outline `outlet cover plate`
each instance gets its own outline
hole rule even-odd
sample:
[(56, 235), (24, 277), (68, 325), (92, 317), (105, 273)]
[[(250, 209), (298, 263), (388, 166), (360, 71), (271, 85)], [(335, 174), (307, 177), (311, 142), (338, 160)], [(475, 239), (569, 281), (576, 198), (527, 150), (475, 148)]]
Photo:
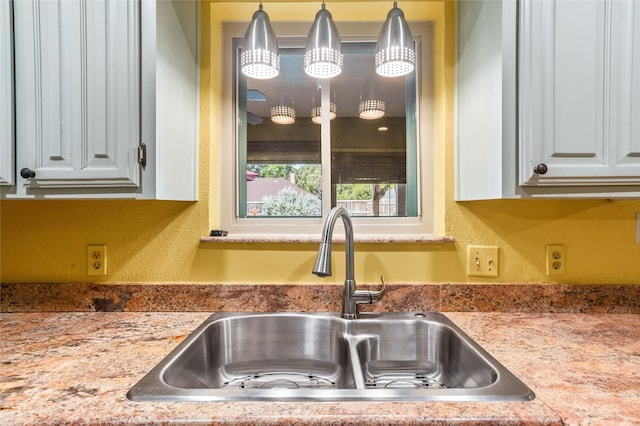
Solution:
[(482, 277), (498, 277), (499, 269), (499, 246), (489, 246), (469, 245), (467, 248), (467, 276)]
[(107, 259), (106, 244), (92, 244), (87, 246), (87, 275), (94, 276), (107, 275)]
[(549, 244), (545, 246), (545, 250), (546, 275), (549, 276), (566, 275), (566, 252), (564, 244)]

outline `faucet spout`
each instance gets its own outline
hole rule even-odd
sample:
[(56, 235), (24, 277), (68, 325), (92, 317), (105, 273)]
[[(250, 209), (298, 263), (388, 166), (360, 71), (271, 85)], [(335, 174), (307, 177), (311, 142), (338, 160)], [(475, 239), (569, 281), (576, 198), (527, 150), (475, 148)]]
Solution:
[(331, 245), (333, 232), (335, 224), (338, 218), (342, 219), (345, 230), (345, 242), (346, 246), (345, 250), (346, 260), (346, 280), (354, 280), (354, 269), (353, 228), (351, 220), (347, 210), (342, 207), (333, 208), (325, 221), (322, 233), (322, 238), (315, 265), (312, 272), (316, 275), (322, 277), (332, 276), (331, 263)]
[(357, 289), (354, 277), (354, 245), (353, 228), (351, 220), (347, 210), (342, 207), (335, 207), (331, 211), (325, 221), (322, 233), (322, 238), (315, 264), (312, 273), (320, 277), (332, 276), (331, 265), (331, 243), (333, 232), (337, 219), (341, 218), (343, 222), (345, 230), (345, 252), (346, 274), (343, 292), (342, 317), (346, 319), (355, 319), (359, 317), (358, 305), (366, 303), (370, 304), (376, 302), (381, 299), (385, 291), (384, 282), (382, 289), (377, 291)]

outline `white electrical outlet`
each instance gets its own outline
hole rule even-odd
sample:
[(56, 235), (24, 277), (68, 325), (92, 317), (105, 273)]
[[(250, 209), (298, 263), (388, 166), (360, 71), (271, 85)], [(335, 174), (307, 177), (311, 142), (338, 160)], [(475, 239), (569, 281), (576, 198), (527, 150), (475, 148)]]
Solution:
[(106, 244), (99, 245), (87, 245), (87, 274), (90, 276), (107, 275), (107, 257)]
[(546, 276), (564, 275), (566, 272), (566, 261), (567, 263), (566, 255), (565, 246), (561, 244), (551, 244), (545, 246), (546, 272)]

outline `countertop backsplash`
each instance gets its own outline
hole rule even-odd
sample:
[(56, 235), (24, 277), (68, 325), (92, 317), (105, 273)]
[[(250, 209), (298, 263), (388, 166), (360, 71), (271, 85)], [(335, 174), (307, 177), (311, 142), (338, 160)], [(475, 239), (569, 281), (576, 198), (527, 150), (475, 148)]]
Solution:
[[(182, 283), (1, 283), (0, 288), (0, 312), (206, 312), (229, 311), (270, 312), (283, 311), (340, 311), (342, 285), (329, 285)], [(601, 313), (640, 314), (640, 284), (560, 284), (550, 283), (514, 284), (482, 284), (449, 283), (445, 284), (387, 284), (387, 292), (380, 302), (362, 307), (362, 311), (429, 311), (452, 312), (558, 313)]]

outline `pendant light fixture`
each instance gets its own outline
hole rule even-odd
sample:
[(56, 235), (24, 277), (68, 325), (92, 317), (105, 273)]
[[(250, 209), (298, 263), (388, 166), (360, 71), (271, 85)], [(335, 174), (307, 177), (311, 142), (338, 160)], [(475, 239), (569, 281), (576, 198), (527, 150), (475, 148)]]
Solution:
[[(321, 106), (316, 106), (312, 108), (311, 117), (312, 115), (312, 122), (316, 124), (321, 124)], [(336, 118), (337, 114), (337, 107), (335, 103), (334, 102), (330, 102), (330, 120), (334, 120)]]
[(275, 106), (270, 109), (270, 118), (274, 123), (279, 124), (287, 125), (295, 123), (296, 113), (295, 115), (295, 110), (293, 107), (282, 105), (278, 105), (280, 106)]
[(280, 96), (280, 101), (277, 105), (270, 108), (270, 117), (272, 121), (277, 124), (287, 125), (294, 124), (296, 120), (296, 115), (294, 99), (285, 93), (290, 93), (286, 87), (282, 87), (283, 92)]
[(359, 118), (367, 120), (374, 120), (382, 118), (385, 114), (385, 110), (386, 106), (384, 101), (379, 100), (375, 99), (371, 99), (360, 102), (359, 107)]
[(304, 57), (304, 68), (307, 75), (317, 78), (331, 78), (337, 76), (342, 72), (343, 58), (341, 51), (341, 41), (330, 12), (326, 8), (324, 1), (321, 8), (316, 15), (306, 41), (306, 51)]
[(270, 108), (270, 117), (272, 121), (277, 124), (281, 124), (285, 125), (294, 124), (296, 117), (295, 109), (293, 107), (285, 105), (279, 105)]
[[(317, 124), (321, 124), (322, 120), (322, 113), (321, 102), (316, 102), (316, 95), (312, 99), (313, 107), (311, 111), (311, 119), (313, 123)], [(335, 102), (335, 91), (331, 95), (329, 106), (329, 116), (330, 120), (334, 120), (337, 116), (337, 106)], [(316, 93), (317, 93), (317, 98), (321, 100), (321, 88), (319, 83)]]
[(406, 75), (414, 70), (416, 60), (413, 39), (408, 25), (404, 17), (403, 11), (397, 7), (397, 2), (394, 1), (393, 8), (389, 11), (381, 32), (378, 38), (378, 45), (377, 52), (375, 56), (375, 63), (376, 71), (379, 75), (387, 77), (393, 77)]
[(276, 77), (279, 73), (280, 65), (280, 59), (278, 53), (278, 48), (277, 39), (270, 23), (268, 15), (263, 10), (262, 2), (260, 3), (259, 8), (253, 15), (252, 20), (244, 35), (241, 57), (241, 72), (248, 77), (259, 79), (268, 79)]
[(382, 118), (386, 112), (386, 105), (382, 98), (383, 88), (379, 76), (372, 70), (366, 80), (361, 93), (359, 107), (359, 118), (367, 120), (374, 120)]

